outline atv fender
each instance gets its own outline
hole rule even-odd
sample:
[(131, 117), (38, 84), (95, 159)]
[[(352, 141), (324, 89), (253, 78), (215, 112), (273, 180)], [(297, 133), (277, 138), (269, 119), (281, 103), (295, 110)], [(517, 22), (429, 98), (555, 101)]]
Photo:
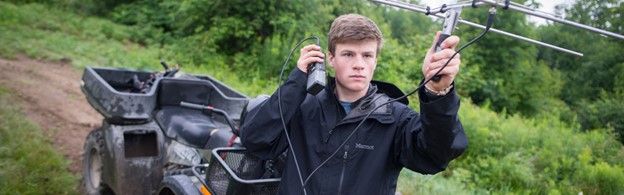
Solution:
[(105, 143), (106, 151), (104, 155), (104, 179), (117, 194), (155, 194), (159, 188), (163, 175), (163, 170), (166, 153), (164, 137), (158, 125), (154, 121), (140, 125), (109, 125), (105, 132)]

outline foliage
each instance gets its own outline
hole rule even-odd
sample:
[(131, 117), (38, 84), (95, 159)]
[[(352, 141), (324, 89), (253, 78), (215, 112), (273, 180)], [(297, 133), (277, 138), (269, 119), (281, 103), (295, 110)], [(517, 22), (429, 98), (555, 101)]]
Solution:
[[(556, 109), (563, 104), (558, 99), (562, 87), (561, 76), (557, 70), (552, 70), (545, 64), (537, 60), (538, 51), (535, 45), (522, 42), (506, 36), (502, 36), (489, 32), (485, 37), (465, 50), (463, 60), (467, 61), (467, 72), (472, 73), (464, 92), (478, 104), (488, 104), (495, 110), (522, 114), (526, 116), (535, 116), (544, 111)], [(497, 29), (528, 37), (533, 39), (535, 26), (527, 22), (524, 14), (517, 12), (510, 12), (506, 10), (499, 10), (492, 26)], [(471, 9), (463, 11), (462, 16), (478, 23), (484, 23), (487, 18), (486, 9)], [(477, 29), (468, 29), (457, 33), (464, 37), (474, 37), (483, 30)]]
[[(161, 0), (159, 1), (134, 1), (115, 6), (108, 14), (114, 21), (131, 26), (124, 31), (126, 40), (139, 43), (143, 46), (157, 46), (166, 52), (160, 52), (182, 64), (200, 67), (207, 66), (211, 69), (226, 69), (239, 73), (240, 77), (256, 80), (262, 86), (267, 86), (277, 80), (277, 73), (281, 70), (285, 57), (297, 41), (305, 37), (315, 35), (321, 38), (321, 46), (326, 45), (326, 33), (333, 18), (340, 14), (354, 12), (380, 16), (376, 19), (383, 32), (391, 32), (384, 35), (388, 42), (404, 42), (412, 48), (390, 46), (383, 52), (403, 54), (401, 56), (381, 57), (380, 64), (387, 67), (388, 61), (392, 64), (402, 64), (402, 66), (391, 65), (390, 70), (407, 70), (409, 74), (396, 76), (390, 71), (376, 78), (393, 81), (420, 79), (419, 68), (422, 57), (421, 51), (430, 46), (429, 35), (425, 40), (424, 33), (431, 22), (426, 16), (409, 14), (404, 11), (378, 6), (367, 6), (361, 1), (330, 1), (320, 4), (314, 1), (291, 4), (280, 3), (269, 1), (261, 1), (254, 4), (236, 1), (215, 1), (189, 0), (183, 1)], [(412, 24), (405, 24), (401, 16), (409, 15), (408, 21)], [(388, 26), (382, 16), (383, 14), (389, 17)], [(292, 56), (291, 65), (296, 61), (296, 56)], [(291, 71), (293, 66), (288, 66), (286, 71)], [(404, 86), (414, 86), (410, 82), (409, 85), (398, 84)], [(62, 4), (71, 4), (69, 1)]]
[(557, 121), (557, 117), (553, 116), (539, 119), (527, 120), (516, 115), (512, 116), (501, 116), (486, 109), (481, 109), (469, 104), (464, 104), (460, 112), (460, 117), (465, 128), (470, 142), (469, 147), (464, 155), (452, 163), (448, 170), (443, 173), (450, 180), (460, 180), (464, 187), (465, 191), (484, 190), (494, 194), (544, 194), (548, 193), (575, 194), (581, 192), (591, 194), (619, 194), (624, 193), (624, 186), (621, 185), (624, 180), (624, 147), (610, 135), (599, 131), (595, 131), (582, 133), (574, 131), (575, 127)]
[(50, 138), (44, 135), (39, 128), (26, 120), (23, 116), (19, 114), (19, 108), (11, 105), (14, 100), (8, 95), (10, 91), (0, 87), (0, 194), (39, 194), (43, 192), (47, 194), (76, 194), (77, 192), (74, 187), (78, 180), (77, 176), (69, 172), (70, 161), (64, 158), (57, 150), (52, 147)]
[[(543, 39), (557, 45), (574, 49), (584, 53), (584, 57), (572, 57), (560, 54), (551, 50), (540, 48), (539, 60), (562, 72), (563, 89), (558, 97), (571, 107), (571, 113), (564, 114), (561, 118), (569, 122), (576, 120), (581, 123), (582, 129), (587, 130), (602, 128), (611, 129), (620, 134), (620, 140), (624, 141), (624, 125), (622, 109), (623, 105), (621, 101), (624, 97), (624, 93), (622, 93), (624, 73), (624, 56), (618, 54), (624, 52), (624, 40), (609, 37), (564, 25), (550, 25), (539, 28), (538, 33)], [(624, 22), (620, 19), (624, 12), (624, 2), (613, 0), (589, 0), (566, 6), (560, 6), (560, 12), (564, 12), (567, 19), (614, 32), (620, 34), (624, 34)]]
[(399, 190), (405, 194), (566, 194), (619, 194), (624, 193), (624, 186), (621, 185), (624, 180), (624, 146), (608, 134), (600, 131), (594, 131), (581, 133), (573, 130), (577, 128), (558, 121), (556, 115), (539, 119), (527, 120), (517, 115), (509, 116), (500, 115), (486, 109), (476, 107), (470, 104), (464, 104), (470, 101), (463, 98), (464, 105), (460, 111), (460, 116), (470, 142), (468, 149), (460, 158), (452, 162), (447, 170), (437, 175), (422, 175), (406, 170), (401, 173), (401, 179), (399, 183)]
[(624, 103), (621, 98), (623, 96), (619, 95), (609, 94), (602, 90), (602, 97), (596, 101), (583, 103), (578, 112), (579, 118), (579, 122), (583, 129), (594, 129), (604, 127), (615, 130), (613, 131), (618, 134), (621, 141), (624, 142)]
[[(583, 58), (572, 57), (491, 33), (462, 53), (462, 70), (455, 84), (460, 94), (471, 99), (463, 99), (460, 115), (470, 141), (469, 149), (442, 174), (426, 176), (404, 170), (397, 188), (404, 193), (443, 194), (576, 194), (580, 192), (592, 194), (624, 194), (622, 187), (624, 148), (613, 136), (622, 129), (624, 86), (624, 67), (621, 55), (612, 55), (622, 52), (622, 42), (559, 25), (534, 26), (526, 21), (523, 15), (501, 10), (494, 24), (495, 28), (534, 38), (538, 37), (556, 45), (579, 49), (587, 55)], [(180, 64), (184, 72), (207, 74), (250, 96), (273, 93), (277, 86), (277, 77), (288, 54), (296, 42), (312, 35), (321, 37), (321, 46), (326, 45), (326, 33), (333, 18), (344, 13), (356, 12), (371, 17), (381, 28), (386, 43), (379, 59), (375, 79), (393, 82), (404, 91), (412, 90), (422, 78), (420, 68), (425, 50), (431, 46), (433, 33), (440, 25), (440, 21), (432, 21), (425, 16), (357, 0), (326, 1), (320, 0), (285, 3), (262, 1), (253, 4), (241, 1), (169, 0), (147, 1), (126, 1), (116, 5), (114, 0), (101, 1), (101, 5), (86, 1), (84, 6), (98, 7), (100, 13), (87, 12), (71, 6), (73, 0), (45, 1), (50, 5), (59, 5), (59, 9), (37, 3), (17, 5), (0, 1), (0, 54), (8, 58), (17, 53), (25, 53), (32, 57), (53, 60), (68, 57), (77, 68), (89, 65), (156, 69), (160, 58)], [(591, 13), (620, 13), (622, 3), (601, 4), (594, 0), (579, 2), (579, 6), (596, 4), (599, 11), (571, 13), (570, 17)], [(612, 30), (621, 29), (621, 21), (598, 14), (583, 21), (599, 23)], [(462, 17), (481, 24), (485, 19), (485, 9), (466, 9)], [(464, 42), (478, 34), (480, 30), (461, 27), (457, 32)], [(285, 71), (292, 70), (297, 57), (295, 53)], [(74, 13), (111, 17), (113, 21)], [(417, 97), (411, 96), (410, 100), (416, 107)], [(585, 132), (580, 129), (597, 129)]]
[(445, 176), (441, 174), (433, 175), (424, 175), (416, 173), (406, 169), (401, 172), (400, 175), (397, 187), (397, 191), (403, 194), (428, 194), (451, 195), (485, 194), (488, 192), (482, 189), (469, 189), (469, 185), (463, 181), (466, 170), (458, 168), (453, 170), (452, 177)]
[[(21, 52), (29, 56), (51, 60), (59, 60), (63, 58), (71, 59), (72, 62), (80, 67), (91, 65), (95, 66), (136, 67), (142, 68), (157, 67), (158, 60), (164, 52), (154, 49), (142, 49), (140, 45), (130, 42), (130, 32), (136, 28), (117, 25), (107, 20), (82, 17), (56, 9), (51, 10), (47, 7), (39, 4), (31, 4), (18, 7), (14, 5), (0, 2), (0, 31), (4, 32), (0, 39), (3, 46), (0, 51), (4, 57), (12, 57), (16, 53)], [(143, 52), (134, 52), (139, 49)]]

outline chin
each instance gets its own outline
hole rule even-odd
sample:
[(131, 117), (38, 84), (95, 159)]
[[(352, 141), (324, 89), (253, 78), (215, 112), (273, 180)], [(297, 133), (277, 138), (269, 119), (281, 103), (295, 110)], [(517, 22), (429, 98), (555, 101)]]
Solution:
[[(370, 81), (360, 81), (356, 82), (351, 81), (347, 82), (338, 82), (338, 85), (342, 86), (342, 88), (346, 89), (346, 90), (355, 92), (359, 91), (366, 90), (370, 83)], [(349, 79), (344, 79), (347, 80)]]
[(368, 85), (356, 84), (358, 85), (352, 85), (348, 87), (348, 90), (353, 91), (359, 91), (366, 90)]

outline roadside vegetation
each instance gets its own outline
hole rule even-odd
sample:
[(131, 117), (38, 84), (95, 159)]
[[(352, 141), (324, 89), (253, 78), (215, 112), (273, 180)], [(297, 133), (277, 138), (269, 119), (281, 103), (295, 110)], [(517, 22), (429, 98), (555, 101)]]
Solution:
[[(460, 115), (471, 144), (465, 154), (451, 164), (447, 170), (435, 176), (421, 175), (404, 169), (399, 180), (398, 191), (411, 194), (624, 194), (624, 148), (621, 137), (624, 127), (624, 60), (621, 55), (611, 55), (624, 52), (624, 41), (583, 32), (559, 25), (533, 26), (520, 13), (500, 12), (495, 28), (535, 38), (539, 37), (580, 50), (587, 57), (577, 58), (499, 36), (489, 35), (462, 53), (463, 68), (457, 84), (462, 100)], [(321, 36), (322, 45), (326, 45), (325, 35), (333, 18), (340, 13), (357, 12), (369, 16), (379, 24), (386, 40), (375, 79), (393, 82), (405, 91), (412, 89), (421, 80), (420, 67), (424, 50), (430, 46), (432, 34), (440, 25), (424, 16), (404, 11), (381, 7), (365, 1), (348, 0), (325, 3), (318, 1), (303, 1), (299, 4), (287, 4), (264, 1), (253, 4), (242, 1), (165, 0), (153, 1), (89, 1), (78, 3), (68, 0), (21, 1), (17, 4), (0, 1), (0, 56), (10, 59), (18, 53), (24, 53), (31, 57), (54, 61), (68, 58), (77, 69), (92, 65), (158, 70), (160, 59), (179, 64), (184, 72), (210, 75), (251, 97), (261, 94), (271, 94), (277, 86), (277, 77), (287, 55), (297, 41), (311, 35)], [(622, 34), (622, 19), (605, 17), (603, 13), (620, 13), (624, 8), (623, 2), (590, 0), (580, 2), (563, 10), (570, 14), (566, 17)], [(478, 22), (485, 19), (479, 10), (466, 10), (464, 17)], [(462, 32), (463, 43), (477, 34), (479, 30), (469, 29)], [(6, 176), (5, 161), (3, 156), (0, 165), (0, 182)], [(595, 12), (577, 13), (583, 10), (575, 7), (596, 6)], [(411, 96), (411, 106), (417, 106), (418, 98)], [(585, 14), (602, 14), (590, 19)], [(291, 60), (290, 71), (296, 60)]]
[(70, 163), (56, 148), (52, 147), (52, 141), (49, 135), (44, 134), (37, 126), (30, 122), (21, 115), (19, 111), (19, 107), (14, 105), (15, 100), (8, 90), (0, 86), (0, 194), (77, 194), (76, 189), (79, 177), (74, 173), (69, 172)]

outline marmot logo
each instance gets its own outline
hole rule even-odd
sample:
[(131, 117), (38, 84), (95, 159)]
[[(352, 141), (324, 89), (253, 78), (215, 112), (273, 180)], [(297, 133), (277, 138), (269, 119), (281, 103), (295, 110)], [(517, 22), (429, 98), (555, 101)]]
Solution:
[(374, 150), (374, 146), (372, 145), (366, 145), (358, 143), (356, 143), (355, 146), (357, 148), (369, 150)]

